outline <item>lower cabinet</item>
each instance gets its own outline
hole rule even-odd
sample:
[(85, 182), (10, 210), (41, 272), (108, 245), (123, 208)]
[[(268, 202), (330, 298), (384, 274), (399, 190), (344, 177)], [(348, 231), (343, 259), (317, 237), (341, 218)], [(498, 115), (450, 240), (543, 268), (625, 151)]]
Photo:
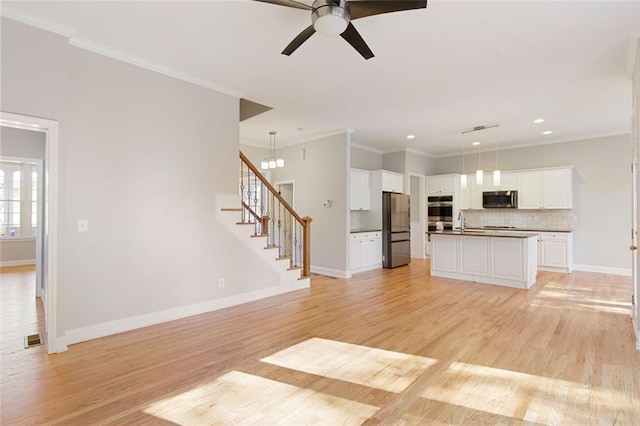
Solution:
[(555, 272), (563, 272), (570, 273), (573, 269), (573, 234), (570, 232), (540, 232), (538, 238), (538, 269)]
[(365, 233), (354, 233), (350, 234), (350, 269), (352, 273), (375, 269), (381, 267), (382, 257), (382, 232), (367, 232)]

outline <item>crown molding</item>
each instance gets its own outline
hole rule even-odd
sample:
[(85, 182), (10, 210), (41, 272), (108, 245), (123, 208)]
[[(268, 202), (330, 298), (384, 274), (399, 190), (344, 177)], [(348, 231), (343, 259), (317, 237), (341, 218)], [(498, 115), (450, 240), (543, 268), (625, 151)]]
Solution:
[(0, 5), (0, 16), (6, 17), (19, 22), (35, 27), (69, 38), (75, 36), (75, 30), (71, 28), (52, 21), (46, 20), (23, 12), (5, 5)]
[(415, 154), (431, 158), (434, 158), (431, 154), (423, 152), (419, 150), (411, 148), (406, 148), (405, 151), (409, 153)]
[(381, 150), (376, 149), (371, 147), (355, 143), (351, 143), (351, 147), (356, 148), (363, 150), (368, 151), (379, 154), (383, 154), (385, 153)]
[[(549, 145), (555, 145), (564, 143), (568, 143), (580, 141), (585, 141), (609, 137), (623, 136), (630, 135), (630, 132), (618, 132), (616, 133), (605, 133), (574, 138), (566, 140), (560, 140), (558, 139), (542, 141), (519, 145), (507, 145), (497, 149), (498, 152), (533, 147), (539, 147)], [(452, 157), (461, 156), (463, 152), (460, 151), (438, 155), (433, 157), (437, 159)], [(482, 153), (495, 152), (495, 149), (488, 149), (479, 151)], [(465, 153), (465, 155), (476, 155), (478, 151), (475, 150), (470, 154)]]
[(3, 5), (0, 9), (0, 15), (68, 38), (69, 45), (86, 50), (142, 68), (221, 93), (238, 99), (242, 97), (243, 93), (231, 88), (185, 73), (176, 70), (123, 52), (92, 41), (88, 39), (76, 36), (76, 30), (51, 21), (40, 18)]

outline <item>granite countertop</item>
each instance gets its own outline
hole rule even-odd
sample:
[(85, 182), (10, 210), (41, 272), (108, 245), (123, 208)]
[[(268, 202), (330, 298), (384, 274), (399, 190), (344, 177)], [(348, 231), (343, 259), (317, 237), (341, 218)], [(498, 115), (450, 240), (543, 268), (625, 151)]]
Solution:
[(457, 236), (461, 235), (474, 236), (493, 237), (516, 238), (523, 238), (536, 237), (538, 233), (534, 232), (525, 232), (517, 230), (516, 231), (508, 230), (508, 232), (502, 231), (493, 230), (485, 229), (465, 229), (464, 231), (458, 230), (436, 231), (429, 231), (428, 234), (443, 235), (452, 235)]
[(351, 232), (349, 233), (358, 233), (375, 232), (381, 232), (381, 229), (353, 229), (349, 231)]

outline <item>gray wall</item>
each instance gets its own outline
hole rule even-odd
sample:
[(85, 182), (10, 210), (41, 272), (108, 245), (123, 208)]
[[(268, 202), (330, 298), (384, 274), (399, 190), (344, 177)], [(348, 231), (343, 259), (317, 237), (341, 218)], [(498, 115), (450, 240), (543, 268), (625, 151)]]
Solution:
[[(573, 186), (574, 190), (574, 212), (576, 216), (574, 239), (575, 251), (574, 262), (579, 265), (599, 266), (617, 268), (631, 268), (631, 257), (628, 247), (630, 243), (631, 213), (630, 135), (613, 136), (499, 151), (498, 158), (499, 168), (504, 171), (571, 165), (575, 166)], [(439, 158), (436, 163), (436, 174), (460, 173), (461, 156)], [(486, 171), (495, 166), (495, 153), (487, 153), (488, 158), (482, 160)], [(467, 166), (467, 174), (472, 171)], [(474, 158), (477, 165), (477, 153)], [(469, 164), (467, 156), (465, 161)]]
[(410, 173), (422, 175), (426, 175), (425, 176), (434, 174), (436, 161), (434, 158), (424, 155), (413, 152), (407, 151), (406, 154), (406, 173)]
[[(5, 127), (0, 127), (0, 156), (17, 157), (43, 160), (45, 157), (45, 134), (41, 132)], [(0, 265), (10, 265), (35, 263), (36, 253), (36, 242), (34, 237), (27, 240), (0, 240)]]
[(386, 170), (404, 174), (406, 171), (406, 155), (405, 151), (398, 151), (400, 152), (386, 153), (383, 156), (383, 169)]
[(45, 134), (42, 132), (18, 129), (7, 127), (0, 127), (0, 155), (7, 156), (35, 159), (45, 159)]
[[(236, 194), (238, 175), (238, 99), (70, 46), (65, 38), (2, 17), (2, 111), (59, 120), (59, 154), (58, 329), (61, 336), (68, 330), (189, 305), (278, 285), (279, 277), (267, 266), (243, 267), (253, 261), (244, 245), (215, 220), (215, 197), (217, 193)], [(89, 219), (89, 233), (76, 233), (76, 220)], [(226, 287), (218, 288), (218, 277), (226, 277)]]
[(269, 156), (269, 149), (252, 146), (251, 145), (241, 144), (240, 149), (247, 157), (256, 167), (260, 168), (260, 164), (263, 159)]
[(365, 170), (381, 170), (383, 167), (383, 154), (364, 149), (357, 147), (351, 146), (350, 150), (351, 154), (351, 167), (360, 169)]
[[(285, 160), (285, 168), (272, 171), (271, 181), (283, 181), (294, 180), (296, 209), (301, 216), (310, 216), (313, 220), (311, 227), (311, 258), (312, 268), (321, 272), (317, 267), (327, 269), (338, 274), (346, 273), (348, 269), (348, 253), (347, 248), (349, 227), (348, 222), (349, 205), (348, 200), (350, 152), (349, 147), (349, 135), (345, 133), (304, 143), (278, 150), (278, 154)], [(326, 200), (331, 200), (332, 204), (331, 208), (323, 208), (322, 203)], [(299, 150), (305, 148), (306, 156), (304, 160), (299, 158)]]

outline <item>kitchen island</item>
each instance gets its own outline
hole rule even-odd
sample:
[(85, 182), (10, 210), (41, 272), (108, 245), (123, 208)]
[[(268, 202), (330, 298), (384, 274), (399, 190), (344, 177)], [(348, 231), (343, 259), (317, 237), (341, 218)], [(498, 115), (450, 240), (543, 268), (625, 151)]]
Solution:
[(431, 276), (459, 279), (481, 283), (502, 285), (517, 288), (528, 289), (535, 283), (537, 271), (537, 233), (531, 232), (512, 232), (481, 230), (456, 230), (452, 231), (430, 232), (432, 244), (431, 261)]

